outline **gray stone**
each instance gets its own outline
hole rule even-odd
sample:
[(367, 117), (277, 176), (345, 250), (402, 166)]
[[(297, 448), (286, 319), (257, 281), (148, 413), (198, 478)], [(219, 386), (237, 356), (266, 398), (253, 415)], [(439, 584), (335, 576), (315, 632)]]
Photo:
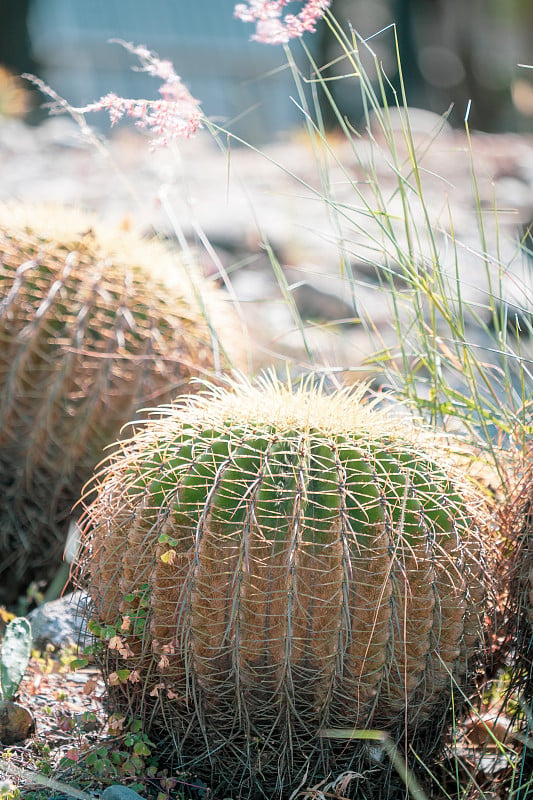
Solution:
[(9, 746), (26, 739), (35, 728), (35, 721), (33, 716), (27, 708), (15, 702), (6, 700), (0, 700), (0, 745)]
[[(411, 106), (409, 109), (409, 127), (412, 133), (419, 134), (424, 134), (430, 137), (434, 137), (439, 132), (452, 133), (452, 127), (441, 114), (437, 114), (428, 110)], [(398, 132), (403, 132), (406, 128), (406, 116), (404, 110), (391, 107), (387, 112), (387, 116), (391, 130)], [(372, 131), (380, 131), (380, 121), (378, 115), (372, 111), (370, 118), (370, 127)]]
[(304, 321), (331, 321), (352, 322), (356, 313), (353, 307), (336, 295), (318, 289), (305, 280), (290, 287), (299, 312)]
[(28, 615), (32, 628), (34, 646), (43, 649), (49, 644), (59, 647), (75, 645), (83, 647), (90, 643), (91, 637), (87, 629), (85, 620), (88, 596), (78, 590), (57, 600), (45, 603), (33, 611)]
[(101, 796), (102, 800), (143, 800), (142, 796), (133, 790), (127, 787), (119, 785), (112, 785), (105, 789)]

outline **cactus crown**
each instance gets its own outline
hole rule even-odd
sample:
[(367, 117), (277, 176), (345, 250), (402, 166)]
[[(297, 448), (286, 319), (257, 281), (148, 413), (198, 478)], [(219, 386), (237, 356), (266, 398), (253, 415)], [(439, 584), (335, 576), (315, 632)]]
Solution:
[(22, 263), (24, 255), (28, 259), (41, 257), (55, 263), (51, 268), (56, 270), (61, 262), (59, 256), (74, 252), (79, 253), (81, 259), (88, 257), (93, 265), (107, 266), (112, 269), (113, 265), (134, 271), (141, 271), (143, 278), (169, 286), (175, 285), (185, 294), (190, 291), (191, 280), (184, 280), (185, 274), (168, 248), (155, 238), (143, 238), (130, 229), (127, 220), (122, 226), (107, 224), (96, 215), (77, 208), (48, 204), (9, 203), (0, 203), (0, 231), (2, 246), (2, 260), (5, 265), (17, 267)]
[[(147, 480), (150, 473), (150, 462), (145, 459), (148, 453), (158, 454), (169, 448), (177, 453), (185, 446), (184, 468), (189, 469), (188, 442), (194, 441), (196, 453), (204, 446), (208, 449), (218, 439), (221, 448), (232, 454), (241, 442), (245, 446), (248, 439), (252, 440), (251, 448), (263, 449), (278, 441), (323, 444), (351, 441), (357, 446), (381, 445), (411, 453), (411, 466), (416, 467), (416, 455), (420, 458), (422, 471), (432, 461), (434, 470), (438, 465), (448, 484), (453, 484), (480, 509), (483, 504), (481, 488), (465, 474), (465, 463), (474, 466), (472, 451), (457, 438), (436, 432), (401, 406), (379, 406), (379, 398), (366, 399), (367, 387), (362, 385), (327, 394), (318, 386), (306, 380), (295, 389), (267, 374), (252, 384), (242, 377), (229, 382), (231, 389), (210, 385), (205, 391), (182, 397), (174, 404), (153, 408), (147, 426), (146, 419), (119, 453), (118, 462), (122, 470), (126, 459), (131, 458), (135, 469)], [(108, 483), (113, 470), (113, 459), (103, 469)], [(157, 454), (154, 467), (158, 474), (162, 469)]]
[[(295, 393), (271, 380), (256, 389), (242, 382), (229, 391), (214, 389), (209, 396), (186, 398), (176, 406), (161, 410), (113, 455), (99, 477), (98, 497), (86, 514), (94, 528), (87, 535), (84, 558), (97, 618), (112, 631), (123, 631), (107, 652), (109, 670), (123, 657), (143, 688), (127, 687), (128, 703), (156, 695), (181, 753), (204, 752), (217, 775), (235, 772), (237, 782), (260, 779), (287, 788), (308, 758), (318, 771), (331, 769), (332, 752), (318, 738), (321, 727), (379, 727), (397, 736), (430, 730), (433, 741), (454, 680), (462, 684), (479, 647), (487, 597), (482, 575), (491, 547), (482, 542), (485, 514), (483, 494), (464, 477), (464, 463), (458, 464), (459, 453), (404, 417), (394, 418), (362, 401), (363, 390), (329, 396), (308, 387)], [(196, 718), (198, 737), (191, 731), (190, 718)]]

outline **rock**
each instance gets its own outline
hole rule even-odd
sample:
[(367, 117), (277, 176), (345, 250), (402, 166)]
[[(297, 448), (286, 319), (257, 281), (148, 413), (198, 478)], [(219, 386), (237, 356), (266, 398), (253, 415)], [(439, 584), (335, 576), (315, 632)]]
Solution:
[(312, 321), (323, 322), (336, 321), (352, 323), (355, 316), (355, 309), (341, 298), (333, 294), (316, 288), (308, 282), (302, 281), (290, 287), (294, 299), (299, 312), (304, 321)]
[(91, 637), (87, 629), (85, 620), (88, 596), (78, 590), (57, 600), (45, 603), (33, 611), (28, 615), (32, 628), (34, 646), (39, 649), (43, 649), (49, 644), (59, 647), (76, 645), (83, 647), (90, 643)]
[(23, 706), (15, 702), (14, 701), (0, 701), (0, 743), (5, 746), (9, 746), (26, 739), (35, 727), (35, 721), (31, 713)]
[(143, 798), (135, 791), (127, 787), (119, 785), (112, 785), (105, 789), (101, 796), (102, 800), (143, 800)]
[[(437, 133), (442, 131), (449, 134), (452, 132), (452, 127), (443, 115), (421, 108), (410, 106), (408, 110), (409, 126), (412, 133), (426, 135), (433, 138)], [(398, 109), (391, 106), (387, 111), (387, 117), (389, 121), (391, 130), (398, 132), (404, 131), (406, 127), (406, 113), (404, 109)], [(374, 132), (380, 132), (380, 117), (383, 113), (382, 109), (379, 115), (374, 112), (370, 113), (370, 129)]]

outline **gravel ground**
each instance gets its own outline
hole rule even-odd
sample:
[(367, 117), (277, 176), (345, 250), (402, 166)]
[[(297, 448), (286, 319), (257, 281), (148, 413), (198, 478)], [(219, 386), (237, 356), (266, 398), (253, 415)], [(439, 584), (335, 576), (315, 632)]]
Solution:
[[(364, 362), (377, 345), (395, 345), (388, 291), (380, 287), (384, 274), (395, 270), (396, 246), (407, 247), (405, 216), (384, 138), (378, 129), (356, 140), (355, 147), (332, 135), (328, 170), (323, 169), (324, 147), (317, 154), (303, 133), (273, 144), (260, 153), (242, 146), (225, 150), (205, 132), (173, 149), (151, 152), (145, 137), (126, 128), (116, 131), (101, 148), (84, 138), (71, 119), (55, 117), (34, 128), (17, 121), (0, 121), (0, 199), (59, 202), (86, 207), (119, 224), (137, 226), (192, 245), (207, 274), (220, 281), (221, 271), (230, 275), (232, 295), (238, 299), (251, 331), (254, 369), (289, 359), (305, 368), (311, 365), (339, 370), (344, 379), (374, 373)], [(483, 260), (472, 185), (469, 148), (465, 134), (441, 124), (436, 116), (414, 110), (411, 117), (425, 203), (434, 238), (432, 243), (416, 191), (408, 191), (407, 199), (414, 241), (417, 265), (421, 270), (432, 264), (434, 243), (445, 270), (460, 277), (464, 297), (479, 308), (480, 317), (488, 319), (487, 288), (503, 263), (502, 303), (529, 316), (533, 305), (533, 273), (530, 259), (522, 253), (518, 240), (533, 217), (533, 138), (521, 136), (472, 134), (472, 148), (489, 259)], [(368, 172), (374, 172), (382, 203), (395, 232), (395, 246), (383, 240), (379, 218), (369, 218), (368, 209), (377, 206), (375, 188), (367, 181)], [(281, 290), (263, 242), (268, 240), (304, 324), (305, 339)], [(398, 132), (395, 145), (405, 174), (414, 185), (406, 145)], [(474, 325), (467, 333), (473, 342), (489, 346)], [(326, 183), (339, 213), (322, 199)], [(400, 289), (404, 279), (394, 278)]]

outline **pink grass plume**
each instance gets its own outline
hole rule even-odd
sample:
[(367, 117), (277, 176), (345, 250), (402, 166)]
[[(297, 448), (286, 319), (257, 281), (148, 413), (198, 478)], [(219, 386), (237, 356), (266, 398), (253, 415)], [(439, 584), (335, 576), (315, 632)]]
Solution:
[(301, 37), (305, 32), (314, 32), (318, 21), (323, 18), (331, 4), (331, 0), (305, 0), (303, 8), (298, 14), (283, 14), (283, 9), (290, 0), (248, 0), (248, 3), (238, 3), (234, 10), (234, 16), (244, 22), (256, 23), (256, 32), (251, 38), (256, 41), (269, 44), (285, 44), (292, 39)]
[(136, 69), (163, 80), (159, 90), (161, 98), (156, 100), (122, 98), (114, 93), (108, 93), (95, 102), (74, 110), (80, 114), (98, 111), (108, 111), (112, 126), (124, 117), (134, 118), (136, 126), (148, 130), (152, 135), (151, 144), (153, 148), (167, 146), (171, 140), (181, 137), (190, 137), (200, 128), (203, 117), (199, 101), (194, 98), (175, 72), (171, 61), (161, 59), (142, 45), (136, 46), (131, 43), (120, 40), (113, 40), (138, 57), (141, 66)]

